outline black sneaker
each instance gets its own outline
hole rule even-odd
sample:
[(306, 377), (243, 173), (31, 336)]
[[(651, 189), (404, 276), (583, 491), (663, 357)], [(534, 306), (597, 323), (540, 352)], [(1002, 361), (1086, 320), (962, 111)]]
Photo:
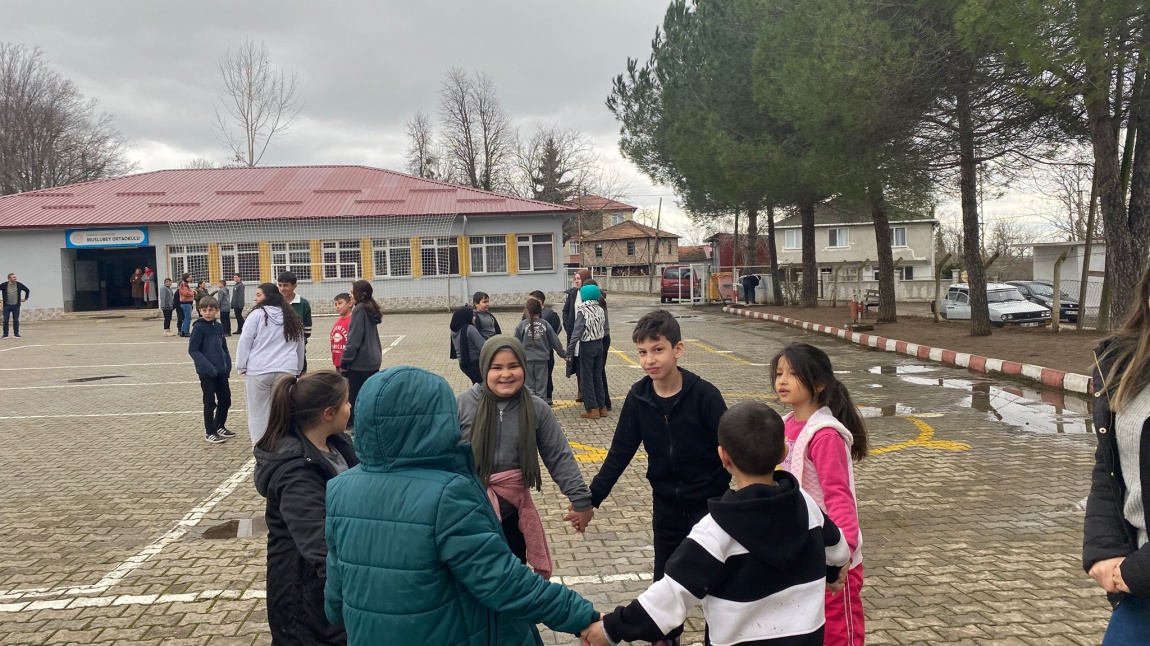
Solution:
[(217, 433), (214, 433), (205, 435), (205, 441), (212, 443), (222, 443), (226, 441), (226, 438), (221, 436)]
[(221, 427), (216, 431), (216, 435), (226, 439), (235, 437), (235, 433), (229, 430), (225, 427)]

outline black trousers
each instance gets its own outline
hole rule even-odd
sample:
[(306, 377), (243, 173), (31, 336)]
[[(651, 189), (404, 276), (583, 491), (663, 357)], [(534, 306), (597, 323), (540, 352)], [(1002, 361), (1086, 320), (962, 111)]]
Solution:
[(171, 324), (173, 311), (172, 309), (163, 309), (164, 323), (164, 331), (170, 331)]
[[(710, 512), (705, 501), (696, 506), (685, 506), (675, 501), (656, 496), (653, 500), (652, 516), (654, 557), (654, 580), (660, 580), (664, 575), (667, 562), (675, 551), (688, 536), (692, 527)], [(684, 628), (680, 626), (666, 635), (672, 638), (680, 636)]]
[(242, 314), (243, 310), (242, 308), (233, 308), (232, 312), (236, 321), (236, 328), (235, 333), (238, 334), (242, 332), (242, 328), (244, 319)]
[(549, 402), (553, 401), (553, 393), (554, 387), (553, 380), (553, 376), (552, 376), (555, 364), (555, 354), (553, 351), (549, 356), (547, 368), (546, 400)]
[(482, 377), (480, 373), (478, 361), (465, 363), (460, 362), (460, 370), (471, 380), (474, 385), (482, 382)]
[(223, 327), (225, 335), (230, 335), (231, 333), (229, 314), (229, 312), (225, 310), (220, 310), (219, 315), (219, 319)]
[(526, 553), (527, 549), (525, 538), (518, 526), (519, 518), (518, 510), (509, 502), (501, 498), (497, 497), (503, 532), (509, 547), (515, 556), (523, 563), (527, 563)]
[(368, 371), (352, 370), (345, 370), (344, 375), (348, 381), (349, 395), (349, 399), (352, 409), (352, 416), (349, 420), (349, 427), (354, 425), (354, 414), (357, 397), (366, 380), (379, 371), (377, 370)]
[(199, 378), (203, 397), (205, 429), (205, 434), (211, 434), (220, 428), (225, 426), (229, 409), (231, 405), (231, 392), (227, 374), (220, 374), (214, 377), (200, 374)]
[(602, 340), (603, 350), (603, 359), (601, 363), (600, 374), (603, 387), (604, 405), (609, 411), (612, 407), (611, 399), (609, 392), (606, 374), (606, 360), (610, 351), (610, 335), (605, 335)]

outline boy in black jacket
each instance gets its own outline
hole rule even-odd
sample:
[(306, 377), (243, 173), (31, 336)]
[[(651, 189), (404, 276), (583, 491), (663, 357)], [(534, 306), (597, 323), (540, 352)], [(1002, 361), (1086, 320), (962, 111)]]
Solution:
[[(725, 494), (731, 478), (719, 458), (717, 433), (720, 419), (727, 408), (720, 392), (712, 384), (676, 365), (684, 351), (679, 324), (668, 311), (658, 310), (641, 317), (633, 333), (642, 368), (648, 373), (631, 388), (624, 403), (608, 455), (590, 487), (593, 506), (598, 507), (607, 496), (642, 444), (648, 456), (647, 478), (651, 484), (653, 496), (652, 514), (655, 581), (662, 578), (667, 561), (697, 523), (708, 514), (707, 500)], [(672, 632), (666, 643), (677, 644), (681, 627)]]
[(582, 634), (594, 646), (622, 641), (657, 640), (685, 620), (687, 612), (698, 603), (703, 605), (710, 643), (749, 645), (823, 646), (825, 590), (829, 581), (835, 581), (851, 556), (841, 531), (821, 510), (790, 473), (775, 470), (787, 452), (782, 418), (764, 403), (751, 401), (734, 405), (720, 421), (718, 456), (735, 481), (735, 489), (709, 502), (710, 513), (695, 526), (667, 564), (667, 575), (627, 606), (620, 606)]
[(229, 380), (232, 363), (226, 343), (223, 326), (216, 319), (219, 313), (219, 304), (215, 297), (205, 296), (198, 302), (200, 318), (193, 322), (190, 337), (188, 351), (194, 362), (199, 379), (203, 396), (205, 431), (205, 440), (211, 443), (222, 443), (235, 435), (224, 426), (231, 403), (231, 394)]

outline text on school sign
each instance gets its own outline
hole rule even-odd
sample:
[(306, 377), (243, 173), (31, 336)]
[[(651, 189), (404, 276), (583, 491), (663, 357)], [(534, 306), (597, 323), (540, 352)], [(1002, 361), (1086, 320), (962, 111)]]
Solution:
[(118, 247), (146, 246), (148, 242), (148, 232), (146, 227), (139, 228), (111, 229), (65, 230), (67, 248)]

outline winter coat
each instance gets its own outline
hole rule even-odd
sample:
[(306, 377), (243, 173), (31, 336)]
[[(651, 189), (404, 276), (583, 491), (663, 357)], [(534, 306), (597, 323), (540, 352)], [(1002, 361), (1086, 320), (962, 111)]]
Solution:
[(232, 362), (227, 346), (222, 324), (217, 320), (209, 321), (200, 317), (192, 323), (188, 351), (194, 362), (198, 374), (213, 377), (231, 374)]
[(8, 298), (8, 289), (9, 281), (5, 281), (0, 284), (0, 303), (7, 305), (21, 306), (21, 299), (27, 300), (30, 296), (30, 292), (26, 285), (18, 281), (16, 283), (17, 289), (15, 302), (10, 302)]
[(347, 341), (341, 359), (340, 367), (345, 370), (368, 371), (378, 371), (382, 361), (382, 349), (377, 327), (382, 321), (382, 314), (369, 312), (362, 304), (357, 304), (354, 308), (350, 319)]
[(508, 548), (493, 509), (478, 479), (470, 445), (462, 442), (455, 398), (443, 378), (416, 368), (401, 365), (372, 376), (364, 385), (357, 400), (355, 445), (361, 464), (329, 482), (327, 500), (328, 577), (325, 598), (328, 619), (346, 626), (350, 644), (506, 645), (523, 646), (542, 643), (534, 624), (543, 623), (558, 631), (575, 634), (599, 617), (591, 603), (561, 585), (550, 583), (523, 566)]
[[(1104, 354), (1110, 343), (1105, 340), (1095, 351), (1097, 361), (1093, 376), (1093, 391), (1095, 399), (1093, 411), (1093, 424), (1098, 442), (1084, 522), (1083, 565), (1087, 572), (1096, 562), (1118, 557), (1126, 557), (1121, 566), (1123, 580), (1132, 593), (1144, 599), (1150, 599), (1150, 542), (1138, 549), (1137, 531), (1125, 518), (1123, 509), (1127, 492), (1119, 460), (1116, 432), (1116, 414), (1110, 407), (1111, 390), (1117, 388), (1117, 383), (1109, 383), (1109, 390), (1103, 382), (1103, 376), (1108, 378), (1114, 360)], [(1139, 454), (1139, 479), (1141, 483), (1145, 518), (1150, 518), (1150, 419), (1143, 424)], [(1111, 604), (1117, 605), (1125, 593), (1108, 594)]]
[(490, 311), (482, 312), (476, 310), (474, 313), (474, 323), (485, 340), (497, 334), (502, 334), (501, 328), (496, 318)]
[(298, 375), (303, 371), (305, 356), (304, 337), (292, 341), (285, 339), (283, 312), (279, 308), (273, 307), (267, 308), (257, 307), (250, 314), (243, 327), (237, 350), (236, 367), (241, 374), (254, 374), (286, 373)]
[(727, 408), (721, 394), (713, 385), (687, 370), (679, 368), (684, 382), (669, 415), (665, 416), (656, 401), (652, 379), (646, 375), (631, 388), (624, 403), (609, 451), (599, 472), (590, 486), (593, 504), (598, 507), (609, 493), (642, 444), (648, 457), (646, 476), (656, 497), (671, 501), (680, 506), (693, 507), (704, 506), (708, 499), (722, 495), (729, 486), (730, 474), (724, 469), (717, 453), (717, 431), (719, 420)]
[(553, 327), (543, 319), (537, 319), (532, 323), (525, 319), (519, 323), (514, 332), (514, 337), (520, 341), (524, 346), (528, 362), (548, 362), (552, 357), (552, 351), (556, 352), (561, 358), (565, 358), (566, 352)]
[[(265, 519), (268, 527), (267, 556), (267, 610), (269, 626), (274, 644), (346, 644), (346, 636), (342, 627), (331, 625), (324, 613), (327, 547), (325, 540), (326, 485), (336, 474), (333, 466), (310, 441), (293, 431), (278, 442), (273, 452), (255, 448), (256, 467), (254, 476), (257, 491), (266, 498)], [(348, 438), (341, 434), (329, 437), (328, 446), (341, 454), (349, 466), (357, 464), (358, 460)]]
[(160, 308), (166, 310), (175, 309), (177, 295), (175, 286), (160, 286), (159, 293), (159, 298)]
[(229, 289), (226, 287), (216, 289), (213, 295), (217, 299), (219, 308), (223, 312), (230, 312), (231, 308), (231, 302)]
[(137, 275), (133, 274), (130, 279), (131, 289), (131, 294), (132, 298), (143, 299), (144, 295), (143, 275)]
[[(467, 325), (466, 327), (451, 333), (452, 351), (450, 358), (457, 359), (464, 363), (478, 362), (481, 350), (485, 340), (474, 325)], [(468, 345), (468, 354), (471, 355), (464, 360), (460, 355), (460, 334), (467, 333)]]
[(246, 306), (245, 295), (245, 284), (242, 282), (236, 282), (232, 289), (232, 297), (231, 302), (233, 309), (241, 310)]

